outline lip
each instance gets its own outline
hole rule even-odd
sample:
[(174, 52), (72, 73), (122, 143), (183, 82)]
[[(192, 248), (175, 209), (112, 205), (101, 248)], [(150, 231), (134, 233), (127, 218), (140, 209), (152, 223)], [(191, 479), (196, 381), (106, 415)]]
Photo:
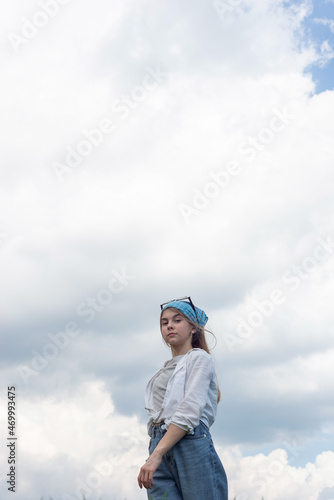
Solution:
[(176, 334), (176, 332), (172, 332), (168, 334), (168, 338), (170, 336), (175, 336)]

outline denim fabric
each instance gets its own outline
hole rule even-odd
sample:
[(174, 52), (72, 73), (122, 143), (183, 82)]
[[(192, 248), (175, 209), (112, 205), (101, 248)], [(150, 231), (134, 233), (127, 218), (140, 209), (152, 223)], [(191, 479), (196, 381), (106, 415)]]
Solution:
[[(194, 430), (194, 434), (187, 434), (165, 454), (160, 465), (153, 476), (154, 486), (147, 493), (149, 500), (228, 500), (228, 490), (226, 473), (214, 447), (208, 427), (200, 421), (199, 425)], [(150, 455), (166, 432), (160, 425), (154, 427), (149, 447)]]

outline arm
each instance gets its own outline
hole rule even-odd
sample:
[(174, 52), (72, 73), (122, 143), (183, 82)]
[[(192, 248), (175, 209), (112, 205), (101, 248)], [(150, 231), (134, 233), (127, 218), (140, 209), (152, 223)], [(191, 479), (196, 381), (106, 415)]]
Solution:
[[(140, 471), (138, 478), (138, 483), (141, 489), (143, 485), (146, 489), (150, 489), (153, 484), (153, 475), (161, 463), (163, 455), (168, 451), (181, 439), (198, 424), (201, 415), (206, 402), (207, 394), (213, 370), (213, 362), (211, 357), (196, 352), (193, 360), (188, 369), (188, 375), (185, 387), (185, 393), (184, 398), (180, 403), (174, 415), (166, 433)], [(180, 427), (185, 427), (189, 430), (184, 430)]]
[(194, 351), (188, 363), (184, 395), (172, 417), (170, 422), (186, 430), (187, 432), (192, 434), (194, 429), (198, 424), (204, 408), (206, 404), (211, 381), (215, 375), (213, 361), (210, 355), (203, 352)]
[(168, 429), (166, 433), (148, 459), (145, 464), (141, 467), (140, 472), (138, 478), (138, 484), (141, 489), (143, 485), (147, 489), (151, 489), (154, 483), (153, 480), (153, 475), (156, 470), (159, 466), (162, 460), (163, 455), (169, 451), (175, 444), (187, 434), (187, 432), (173, 424), (171, 424)]

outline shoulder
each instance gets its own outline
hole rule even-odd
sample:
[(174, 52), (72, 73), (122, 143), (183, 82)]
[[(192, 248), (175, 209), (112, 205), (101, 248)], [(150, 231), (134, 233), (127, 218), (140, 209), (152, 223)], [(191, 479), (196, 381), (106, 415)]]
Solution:
[(209, 365), (213, 365), (214, 363), (212, 358), (211, 355), (204, 350), (200, 348), (194, 348), (189, 351), (188, 352), (185, 357), (186, 358), (186, 362), (192, 364), (201, 363)]
[(192, 348), (189, 352), (188, 350), (187, 356), (194, 357), (192, 358), (202, 357), (210, 359), (212, 359), (211, 355), (204, 350), (205, 349), (197, 348)]

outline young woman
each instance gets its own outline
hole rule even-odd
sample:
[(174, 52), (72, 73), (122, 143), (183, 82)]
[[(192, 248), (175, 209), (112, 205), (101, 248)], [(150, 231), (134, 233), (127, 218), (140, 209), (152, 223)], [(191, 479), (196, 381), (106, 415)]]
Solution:
[(214, 364), (206, 343), (204, 327), (208, 319), (204, 311), (193, 305), (190, 297), (183, 297), (161, 305), (160, 329), (164, 341), (171, 348), (172, 358), (155, 374), (146, 387), (145, 402), (149, 417), (148, 426), (148, 433), (150, 437), (149, 457), (140, 470), (138, 482), (141, 489), (143, 485), (147, 490), (149, 500), (228, 500), (227, 480), (224, 468), (214, 448), (209, 429), (215, 420), (217, 407), (220, 395), (217, 385)]

